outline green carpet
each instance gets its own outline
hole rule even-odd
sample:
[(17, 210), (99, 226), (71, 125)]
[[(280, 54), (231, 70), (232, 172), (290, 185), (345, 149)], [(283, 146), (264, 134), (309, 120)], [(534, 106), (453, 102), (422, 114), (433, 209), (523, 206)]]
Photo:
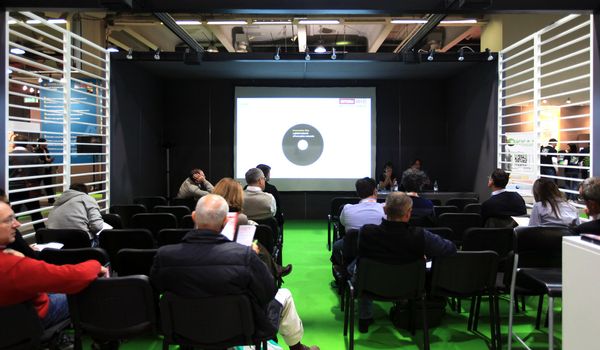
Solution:
[[(339, 307), (339, 299), (335, 290), (331, 286), (332, 278), (328, 252), (326, 247), (327, 231), (327, 221), (287, 221), (285, 227), (284, 264), (293, 263), (293, 272), (285, 280), (283, 287), (291, 290), (299, 313), (303, 321), (305, 332), (303, 343), (310, 345), (318, 345), (323, 350), (347, 349), (347, 341), (343, 335), (343, 315)], [(440, 326), (430, 330), (431, 349), (451, 349), (472, 350), (489, 348), (489, 330), (487, 302), (484, 298), (478, 331), (482, 333), (476, 334), (467, 331), (467, 323), (468, 313), (464, 311), (459, 314), (446, 308), (446, 313)], [(422, 332), (418, 331), (414, 337), (407, 331), (399, 331), (394, 328), (387, 316), (391, 303), (375, 303), (375, 323), (366, 335), (355, 331), (355, 349), (422, 349)], [(515, 320), (517, 333), (527, 338), (527, 343), (535, 349), (547, 349), (547, 328), (543, 327), (541, 331), (534, 330), (535, 316), (537, 298), (528, 299), (527, 313), (516, 314)], [(161, 349), (161, 341), (155, 337), (128, 341), (122, 344), (121, 349)], [(508, 299), (500, 299), (500, 307), (503, 341), (503, 349), (507, 348)], [(555, 336), (560, 345), (560, 303), (554, 316), (557, 321)], [(464, 300), (462, 304), (463, 309), (470, 305)], [(520, 349), (516, 341), (513, 348)]]

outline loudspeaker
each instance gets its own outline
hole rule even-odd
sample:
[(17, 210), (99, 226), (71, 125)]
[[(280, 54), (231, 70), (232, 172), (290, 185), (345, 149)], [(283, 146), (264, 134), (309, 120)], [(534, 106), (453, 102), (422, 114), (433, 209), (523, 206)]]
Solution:
[(78, 143), (98, 143), (98, 144), (102, 143), (101, 137), (95, 136), (80, 135), (76, 137), (77, 147), (77, 153), (102, 153), (102, 145), (82, 145)]

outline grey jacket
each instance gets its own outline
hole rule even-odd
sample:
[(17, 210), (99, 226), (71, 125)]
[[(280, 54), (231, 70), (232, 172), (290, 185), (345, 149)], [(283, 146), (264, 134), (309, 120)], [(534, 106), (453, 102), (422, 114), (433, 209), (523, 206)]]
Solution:
[(49, 214), (46, 226), (51, 229), (78, 229), (86, 231), (90, 236), (92, 240), (98, 232), (102, 229), (104, 224), (99, 207), (95, 199), (85, 193), (73, 190), (67, 190), (54, 202), (54, 207)]
[(208, 180), (204, 180), (202, 184), (198, 184), (189, 178), (187, 178), (181, 185), (178, 193), (176, 198), (192, 198), (196, 200), (205, 195), (212, 192), (213, 186)]

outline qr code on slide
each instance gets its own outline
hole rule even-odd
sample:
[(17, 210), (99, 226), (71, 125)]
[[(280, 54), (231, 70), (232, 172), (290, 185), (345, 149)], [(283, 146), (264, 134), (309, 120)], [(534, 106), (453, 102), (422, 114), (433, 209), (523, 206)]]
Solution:
[(527, 155), (521, 154), (516, 154), (518, 155), (514, 155), (514, 163), (521, 164), (526, 164), (528, 163), (528, 159)]

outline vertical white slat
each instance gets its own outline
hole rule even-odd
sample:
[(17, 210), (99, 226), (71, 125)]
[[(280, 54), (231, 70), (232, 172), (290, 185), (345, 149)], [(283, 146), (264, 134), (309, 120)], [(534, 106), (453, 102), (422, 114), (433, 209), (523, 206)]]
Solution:
[(542, 33), (538, 32), (533, 36), (533, 44), (534, 48), (533, 52), (534, 60), (534, 77), (533, 81), (534, 89), (534, 98), (533, 113), (534, 133), (535, 137), (534, 140), (533, 168), (535, 171), (535, 178), (539, 178), (541, 173), (540, 164), (540, 156), (536, 155), (539, 150), (541, 145), (540, 138), (539, 122), (541, 110), (540, 112), (541, 82), (541, 37)]
[(64, 52), (63, 61), (63, 75), (64, 119), (64, 136), (63, 140), (64, 144), (64, 167), (63, 190), (65, 191), (71, 186), (71, 171), (72, 173), (71, 164), (71, 140), (72, 142), (71, 133), (71, 58), (71, 33), (67, 31), (63, 33), (63, 48)]

